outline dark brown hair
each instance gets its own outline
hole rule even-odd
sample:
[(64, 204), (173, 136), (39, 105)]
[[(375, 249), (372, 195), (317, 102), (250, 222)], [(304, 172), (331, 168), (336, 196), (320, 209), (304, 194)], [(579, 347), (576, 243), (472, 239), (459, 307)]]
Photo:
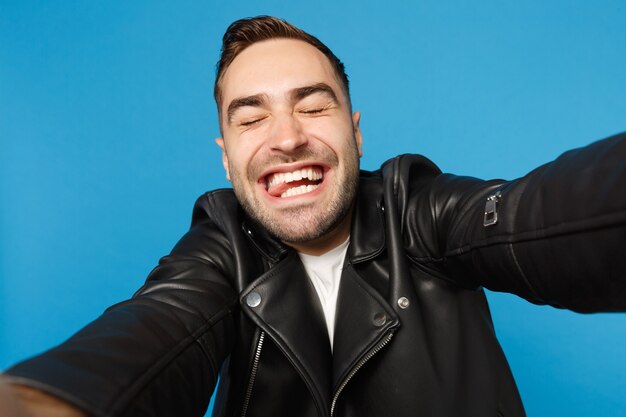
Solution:
[(325, 55), (329, 60), (343, 88), (349, 103), (349, 83), (343, 64), (325, 44), (315, 37), (294, 26), (282, 19), (270, 16), (258, 16), (238, 20), (232, 23), (227, 29), (223, 37), (220, 59), (217, 64), (216, 77), (214, 88), (214, 97), (218, 107), (218, 115), (221, 111), (221, 94), (220, 85), (225, 72), (234, 59), (245, 49), (255, 43), (272, 39), (294, 39), (303, 41), (313, 46)]

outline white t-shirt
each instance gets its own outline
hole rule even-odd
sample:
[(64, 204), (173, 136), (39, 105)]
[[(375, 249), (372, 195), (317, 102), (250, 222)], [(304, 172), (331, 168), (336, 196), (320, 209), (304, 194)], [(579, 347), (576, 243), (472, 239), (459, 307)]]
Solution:
[(345, 242), (320, 256), (309, 255), (298, 252), (300, 258), (309, 277), (315, 288), (321, 304), (325, 316), (332, 352), (334, 329), (336, 305), (343, 264), (349, 242), (349, 237)]

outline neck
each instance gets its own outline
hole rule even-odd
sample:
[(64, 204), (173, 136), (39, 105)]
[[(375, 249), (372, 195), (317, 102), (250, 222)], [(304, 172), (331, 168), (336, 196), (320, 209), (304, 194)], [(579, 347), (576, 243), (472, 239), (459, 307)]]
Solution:
[(335, 248), (345, 242), (349, 236), (352, 216), (352, 208), (338, 226), (328, 233), (314, 240), (301, 243), (285, 242), (284, 243), (292, 247), (299, 252), (309, 255), (319, 256)]

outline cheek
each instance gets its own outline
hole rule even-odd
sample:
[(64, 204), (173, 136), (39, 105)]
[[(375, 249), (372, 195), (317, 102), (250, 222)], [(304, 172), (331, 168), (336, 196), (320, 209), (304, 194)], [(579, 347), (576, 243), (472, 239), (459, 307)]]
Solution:
[(307, 131), (310, 137), (314, 137), (335, 153), (340, 154), (345, 153), (347, 148), (353, 146), (354, 138), (354, 132), (351, 125), (332, 123), (319, 123)]
[(232, 157), (229, 157), (230, 171), (238, 176), (243, 181), (246, 183), (252, 182), (256, 182), (255, 176), (257, 175), (262, 164), (262, 159), (260, 156), (260, 148), (241, 147), (236, 150), (237, 151), (232, 153)]
[(303, 130), (308, 133), (315, 136), (322, 136), (328, 138), (344, 137), (347, 135), (352, 135), (352, 125), (345, 120), (343, 120), (337, 117), (320, 117), (302, 121)]
[(230, 169), (242, 172), (249, 163), (254, 151), (243, 138), (239, 137), (235, 139), (226, 139), (230, 145), (226, 147), (226, 151), (229, 163)]

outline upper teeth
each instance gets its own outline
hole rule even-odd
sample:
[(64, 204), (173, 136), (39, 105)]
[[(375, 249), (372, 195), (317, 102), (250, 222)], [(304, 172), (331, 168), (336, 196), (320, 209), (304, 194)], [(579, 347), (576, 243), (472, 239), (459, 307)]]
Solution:
[(309, 167), (291, 172), (281, 173), (276, 173), (271, 175), (268, 182), (268, 187), (272, 187), (280, 184), (285, 183), (302, 180), (303, 178), (307, 178), (311, 180), (317, 180), (322, 179), (323, 175), (320, 170)]

